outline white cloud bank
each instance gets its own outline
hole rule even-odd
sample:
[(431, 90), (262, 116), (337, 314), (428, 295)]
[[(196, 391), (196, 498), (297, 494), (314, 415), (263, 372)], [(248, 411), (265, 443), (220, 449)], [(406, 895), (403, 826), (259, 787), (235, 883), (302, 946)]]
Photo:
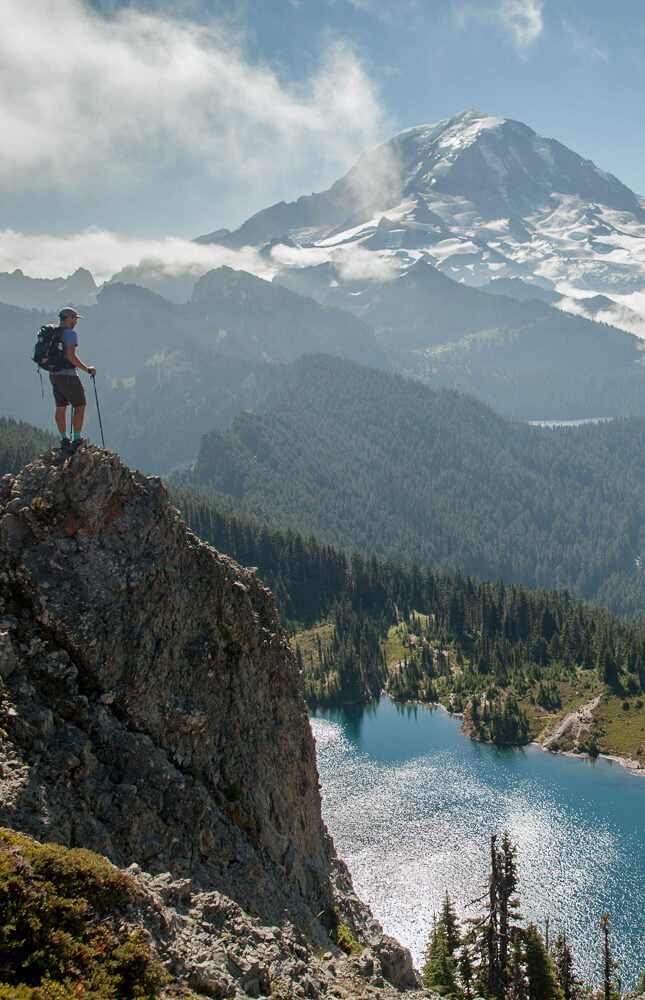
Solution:
[(146, 12), (127, 7), (106, 18), (92, 9), (82, 0), (4, 0), (0, 38), (0, 124), (3, 140), (0, 156), (0, 182), (6, 190), (75, 193), (105, 191), (106, 197), (119, 190), (148, 187), (159, 174), (192, 171), (225, 183), (248, 184), (257, 195), (275, 186), (276, 173), (293, 178), (315, 160), (319, 176), (333, 176), (379, 139), (385, 124), (376, 92), (354, 51), (341, 41), (331, 42), (306, 80), (285, 82), (269, 67), (249, 61), (241, 40), (216, 21), (204, 25), (169, 15), (166, 11)]
[(27, 275), (34, 278), (66, 277), (81, 266), (90, 271), (98, 283), (108, 280), (116, 273), (128, 267), (140, 267), (150, 274), (176, 276), (191, 273), (198, 276), (213, 268), (225, 265), (269, 278), (274, 269), (254, 248), (243, 248), (238, 251), (215, 245), (204, 245), (171, 237), (161, 240), (126, 239), (114, 233), (99, 229), (90, 229), (72, 236), (26, 235), (9, 230), (0, 231), (0, 272), (11, 272), (19, 268)]
[(267, 257), (251, 246), (236, 250), (213, 244), (206, 245), (171, 237), (160, 240), (127, 239), (109, 231), (93, 228), (72, 236), (25, 235), (9, 230), (0, 231), (0, 272), (12, 272), (18, 268), (31, 278), (67, 277), (80, 266), (91, 272), (98, 285), (121, 272), (120, 280), (153, 286), (167, 278), (196, 279), (207, 271), (222, 266), (246, 271), (268, 281), (281, 269), (308, 267), (330, 261), (336, 266), (343, 280), (390, 280), (398, 274), (399, 264), (389, 253), (380, 254), (357, 246), (330, 248), (304, 248), (278, 244)]

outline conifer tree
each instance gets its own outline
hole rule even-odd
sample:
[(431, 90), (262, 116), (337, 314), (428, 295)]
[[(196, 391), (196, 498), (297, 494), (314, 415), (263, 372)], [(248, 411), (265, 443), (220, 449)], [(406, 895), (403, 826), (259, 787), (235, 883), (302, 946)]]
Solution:
[(424, 985), (445, 997), (460, 1000), (463, 994), (458, 982), (458, 972), (457, 963), (450, 945), (450, 932), (441, 916), (435, 922), (426, 951), (422, 976)]
[(474, 980), (474, 965), (469, 942), (464, 938), (458, 957), (458, 965), (463, 991), (464, 1000), (472, 1000), (474, 994), (473, 990)]
[(620, 985), (615, 972), (617, 965), (613, 958), (609, 941), (609, 929), (610, 917), (608, 913), (604, 913), (601, 918), (600, 923), (602, 934), (602, 994), (603, 1000), (620, 1000)]
[(486, 912), (481, 919), (473, 921), (475, 950), (480, 962), (477, 977), (478, 986), (484, 995), (500, 1000), (505, 1000), (509, 967), (509, 949), (516, 929), (512, 921), (519, 918), (518, 901), (514, 896), (517, 886), (516, 849), (505, 832), (500, 849), (496, 845), (497, 835), (491, 835), (491, 868), (488, 881), (488, 903)]
[(554, 943), (553, 954), (558, 980), (565, 1000), (577, 1000), (580, 994), (581, 983), (574, 971), (572, 953), (565, 932), (561, 932), (556, 938)]
[(446, 892), (439, 920), (443, 925), (445, 929), (448, 946), (451, 954), (454, 956), (458, 949), (461, 943), (461, 935), (459, 921), (452, 901), (449, 896), (448, 892)]
[(564, 1000), (563, 992), (559, 983), (555, 964), (546, 947), (544, 940), (537, 927), (534, 923), (530, 923), (523, 933), (525, 947), (528, 988), (528, 995), (527, 1000)]
[(528, 983), (526, 963), (526, 952), (522, 935), (518, 930), (514, 933), (511, 943), (507, 969), (506, 1000), (528, 1000)]

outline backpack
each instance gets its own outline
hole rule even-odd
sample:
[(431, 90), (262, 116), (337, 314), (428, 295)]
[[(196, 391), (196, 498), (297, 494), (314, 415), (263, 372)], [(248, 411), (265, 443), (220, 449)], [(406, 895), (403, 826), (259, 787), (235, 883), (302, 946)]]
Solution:
[(61, 337), (61, 327), (51, 324), (46, 324), (40, 328), (32, 356), (32, 360), (42, 369), (49, 372), (55, 372), (75, 366), (66, 359)]

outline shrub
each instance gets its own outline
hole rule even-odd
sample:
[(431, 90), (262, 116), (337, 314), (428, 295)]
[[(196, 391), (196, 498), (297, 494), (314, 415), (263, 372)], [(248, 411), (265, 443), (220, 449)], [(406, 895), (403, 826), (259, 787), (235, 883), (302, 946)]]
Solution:
[(119, 913), (138, 893), (137, 882), (91, 851), (40, 843), (8, 830), (0, 830), (0, 1000), (69, 1000), (81, 997), (94, 1000), (152, 1000), (167, 977), (161, 966), (153, 960), (140, 928), (132, 930), (119, 919)]
[(332, 919), (333, 925), (329, 932), (329, 936), (336, 945), (348, 955), (356, 955), (361, 954), (364, 949), (353, 935), (347, 926), (342, 922), (338, 908), (334, 906)]

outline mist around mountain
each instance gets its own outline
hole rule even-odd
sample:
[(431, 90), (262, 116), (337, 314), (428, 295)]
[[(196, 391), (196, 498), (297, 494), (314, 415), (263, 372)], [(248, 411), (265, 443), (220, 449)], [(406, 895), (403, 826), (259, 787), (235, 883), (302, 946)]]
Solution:
[[(201, 435), (216, 427), (225, 427), (239, 410), (256, 404), (272, 381), (275, 366), (309, 352), (326, 351), (387, 366), (387, 360), (368, 325), (347, 313), (342, 313), (253, 276), (223, 268), (201, 278), (191, 302), (179, 305), (134, 285), (107, 284), (98, 294), (96, 305), (85, 308), (78, 328), (80, 357), (98, 368), (96, 382), (107, 443), (130, 463), (153, 473), (165, 473), (196, 456)], [(30, 357), (39, 325), (56, 320), (52, 314), (0, 304), (0, 328), (3, 332), (6, 363), (0, 373), (0, 407), (4, 415), (53, 429), (53, 402), (46, 374), (42, 386)], [(87, 431), (94, 441), (100, 440), (92, 386), (87, 379), (88, 401)]]
[[(503, 414), (527, 420), (611, 417), (644, 413), (645, 372), (642, 340), (624, 331), (565, 314), (537, 300), (523, 301), (460, 285), (421, 260), (399, 279), (375, 285), (369, 278), (342, 283), (340, 273), (329, 265), (294, 272), (273, 283), (223, 266), (197, 280), (190, 302), (177, 304), (136, 285), (107, 284), (98, 294), (96, 305), (85, 307), (79, 328), (80, 356), (98, 368), (97, 384), (110, 443), (130, 463), (161, 474), (195, 458), (201, 435), (215, 428), (225, 428), (239, 410), (258, 407), (279, 374), (276, 367), (310, 353), (328, 353), (478, 396)], [(38, 327), (56, 315), (0, 304), (0, 327), (3, 332), (7, 362), (0, 374), (3, 414), (52, 428), (50, 389), (46, 379), (42, 393), (30, 356)], [(90, 404), (88, 432), (94, 440), (100, 439), (94, 407)]]

